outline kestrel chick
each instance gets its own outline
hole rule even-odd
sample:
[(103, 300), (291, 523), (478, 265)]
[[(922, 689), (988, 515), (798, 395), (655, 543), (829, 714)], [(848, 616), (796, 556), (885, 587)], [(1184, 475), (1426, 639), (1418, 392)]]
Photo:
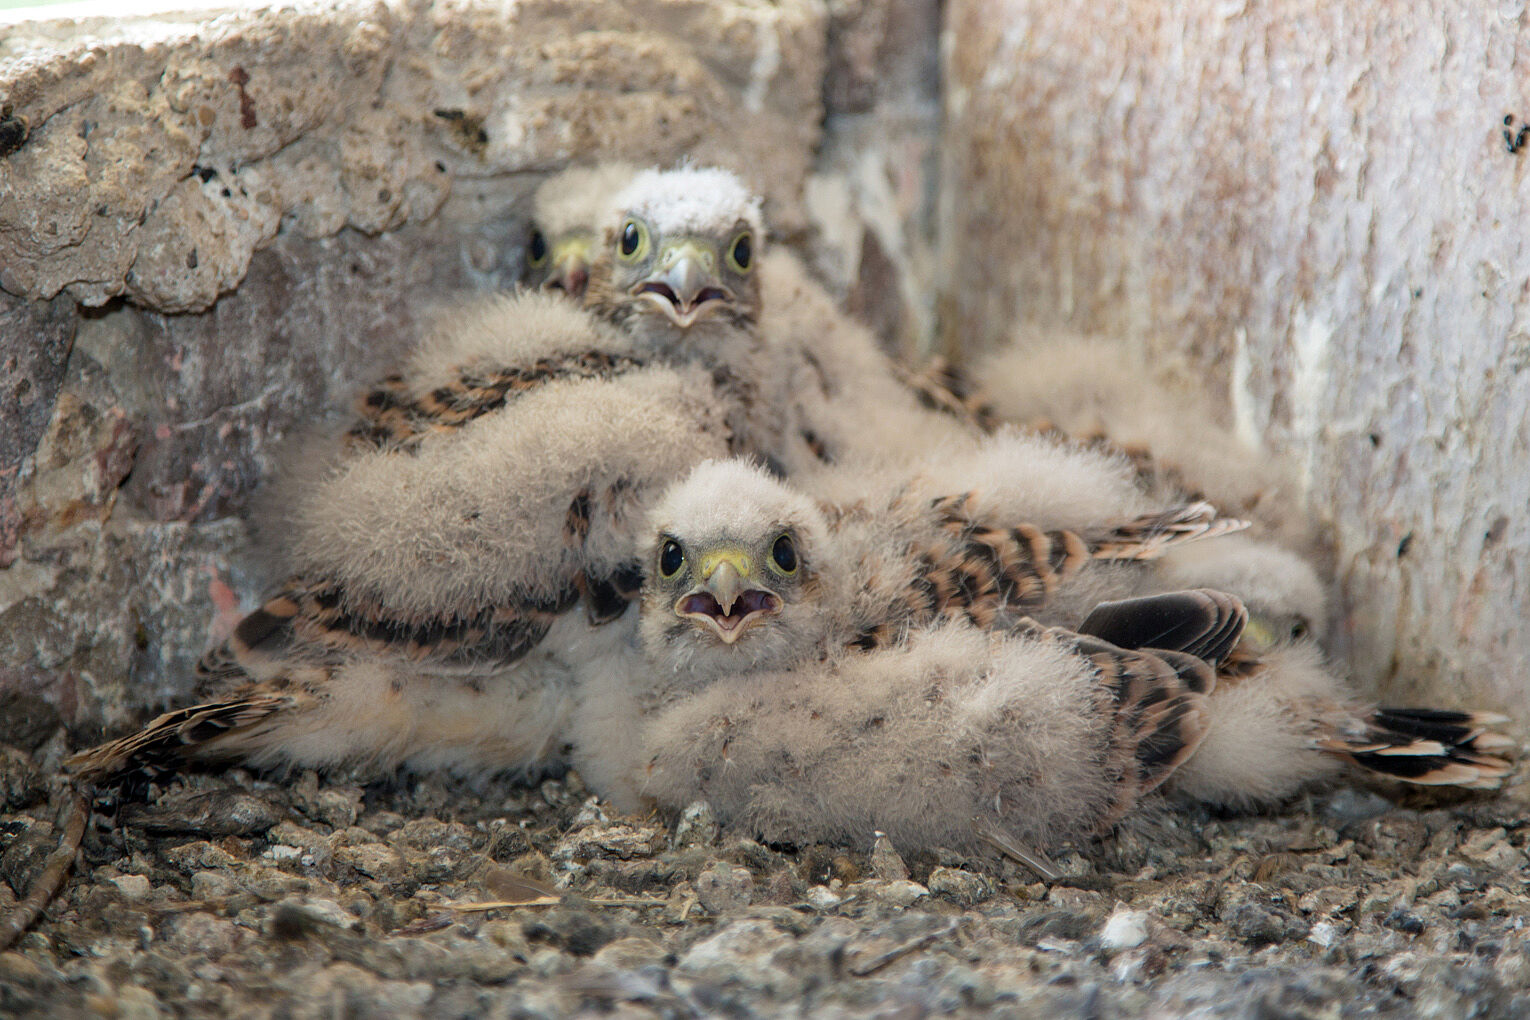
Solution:
[(592, 166), (575, 166), (553, 175), (539, 185), (532, 198), (531, 232), (527, 241), (525, 287), (558, 291), (576, 299), (582, 299), (588, 279), (589, 268), (609, 214), (609, 204), (636, 172), (635, 166), (610, 161)]
[(729, 378), (755, 411), (752, 432), (769, 440), (755, 449), (790, 475), (809, 466), (860, 458), (913, 456), (982, 435), (965, 417), (928, 409), (866, 329), (839, 311), (831, 296), (789, 252), (768, 248), (759, 200), (733, 173), (712, 167), (638, 173), (614, 202), (616, 211), (591, 271), (587, 306), (636, 337), (641, 345), (675, 359), (698, 361)]
[[(1101, 605), (1071, 631), (1046, 627), (1020, 614), (974, 614), (985, 584), (971, 574), (946, 584), (940, 556), (907, 541), (902, 521), (853, 520), (742, 464), (707, 463), (666, 494), (655, 511), (641, 631), (656, 687), (646, 695), (648, 767), (626, 795), (679, 804), (698, 794), (769, 838), (821, 838), (882, 829), (916, 845), (966, 832), (971, 796), (958, 792), (964, 768), (951, 750), (956, 736), (982, 731), (985, 790), (1002, 790), (999, 803), (1023, 803), (1036, 828), (1009, 814), (990, 819), (1023, 841), (1099, 830), (1121, 817), (1117, 809), (1080, 813), (1076, 830), (1059, 818), (1069, 795), (1081, 805), (1115, 803), (1102, 789), (1119, 791), (1122, 774), (1108, 769), (1089, 780), (1070, 771), (1077, 763), (1109, 760), (1092, 740), (1070, 729), (1137, 700), (1090, 701), (1079, 691), (1116, 688), (1181, 706), (1145, 746), (1170, 747), (1163, 771), (1137, 775), (1126, 804), (1165, 779), (1180, 792), (1218, 802), (1253, 803), (1284, 796), (1305, 782), (1332, 776), (1347, 762), (1409, 782), (1492, 788), (1507, 773), (1506, 740), (1485, 728), (1498, 719), (1480, 714), (1365, 707), (1302, 646), (1273, 649), (1260, 659), (1239, 641), (1245, 617), (1240, 601), (1221, 592), (1193, 591)], [(1012, 789), (991, 764), (1008, 734), (1020, 753), (1063, 770), (1067, 796), (1048, 788), (1044, 765), (1030, 766)], [(968, 682), (987, 693), (962, 710), (960, 729), (936, 707)], [(1046, 536), (1049, 548), (1106, 548), (1110, 539)], [(1026, 663), (1003, 675), (1002, 695), (994, 693), (993, 662)], [(966, 660), (923, 657), (961, 641)], [(1053, 557), (1039, 554), (1026, 569), (1051, 587), (1042, 568)], [(900, 601), (882, 587), (890, 580), (916, 597)], [(1034, 660), (1040, 647), (1064, 651), (1062, 659)], [(916, 797), (916, 816), (902, 815), (901, 796)], [(940, 792), (934, 804), (917, 799), (925, 784)], [(1012, 551), (992, 547), (992, 561), (1005, 561)]]
[[(737, 461), (704, 464), (660, 501), (643, 598), (642, 634), (654, 685), (627, 711), (644, 713), (644, 741), (633, 749), (633, 779), (613, 792), (617, 803), (635, 807), (646, 796), (675, 808), (703, 795), (734, 824), (772, 840), (861, 841), (880, 828), (902, 847), (973, 846), (991, 829), (1032, 846), (1104, 832), (1192, 753), (1205, 730), (1204, 699), (1215, 683), (1213, 666), (1236, 642), (1244, 618), (1238, 600), (1214, 593), (1187, 593), (1176, 612), (1183, 626), (1164, 630), (1158, 648), (1130, 650), (1014, 615), (1006, 626), (979, 627), (972, 616), (983, 589), (941, 556), (956, 551), (941, 540), (950, 500), (927, 517), (928, 550), (907, 543), (908, 521), (874, 523), (821, 506)], [(1035, 599), (1093, 556), (1139, 554), (1154, 541), (1182, 541), (1183, 533), (1147, 533), (1136, 525), (1093, 537), (1017, 527), (1014, 545), (993, 544), (991, 562), (1019, 584), (1034, 583)], [(889, 583), (915, 594), (899, 599)]]

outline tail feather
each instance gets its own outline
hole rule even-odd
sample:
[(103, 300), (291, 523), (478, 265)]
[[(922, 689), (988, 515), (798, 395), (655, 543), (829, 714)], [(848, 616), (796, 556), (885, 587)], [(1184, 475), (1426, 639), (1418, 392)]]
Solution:
[(1149, 560), (1158, 558), (1175, 546), (1245, 530), (1252, 523), (1244, 519), (1219, 517), (1216, 508), (1208, 502), (1201, 501), (1178, 506), (1162, 512), (1144, 515), (1117, 527), (1083, 536), (1095, 559)]
[(1423, 785), (1451, 785), (1474, 789), (1497, 789), (1514, 768), (1508, 755), (1516, 746), (1511, 738), (1486, 728), (1508, 721), (1500, 714), (1418, 708), (1378, 708), (1359, 725), (1335, 725), (1316, 739), (1318, 749), (1346, 758), (1362, 768), (1406, 782)]
[(153, 776), (176, 768), (218, 739), (256, 725), (278, 712), (294, 708), (298, 698), (289, 694), (254, 693), (233, 699), (191, 706), (162, 714), (136, 733), (84, 750), (65, 760), (64, 766), (83, 782), (100, 784), (137, 773)]

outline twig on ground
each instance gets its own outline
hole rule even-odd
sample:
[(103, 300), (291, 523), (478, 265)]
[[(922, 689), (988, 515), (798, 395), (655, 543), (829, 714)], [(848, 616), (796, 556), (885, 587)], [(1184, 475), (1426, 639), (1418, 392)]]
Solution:
[(89, 812), (86, 800), (79, 791), (71, 787), (65, 795), (71, 798), (63, 836), (59, 846), (50, 855), (43, 869), (34, 880), (26, 896), (0, 920), (0, 951), (5, 950), (29, 927), (34, 923), (58, 890), (80, 847)]

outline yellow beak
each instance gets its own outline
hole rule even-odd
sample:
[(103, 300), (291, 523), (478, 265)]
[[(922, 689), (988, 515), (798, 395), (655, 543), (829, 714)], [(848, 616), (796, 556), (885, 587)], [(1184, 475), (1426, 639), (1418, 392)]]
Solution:
[(716, 272), (716, 254), (698, 241), (686, 239), (665, 246), (661, 252), (655, 272), (632, 288), (630, 293), (650, 300), (676, 324), (684, 329), (705, 314), (734, 302), (734, 294), (723, 285)]
[(726, 644), (733, 644), (750, 628), (781, 612), (784, 603), (779, 595), (755, 581), (752, 558), (744, 550), (730, 546), (709, 551), (699, 559), (700, 582), (675, 603), (675, 615), (692, 620), (698, 626), (713, 632)]

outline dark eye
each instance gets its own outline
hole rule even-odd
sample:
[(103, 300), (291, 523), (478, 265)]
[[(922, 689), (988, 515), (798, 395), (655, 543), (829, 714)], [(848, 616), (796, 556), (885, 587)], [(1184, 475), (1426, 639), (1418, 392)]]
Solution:
[(1310, 631), (1310, 627), (1306, 621), (1299, 619), (1292, 624), (1290, 630), (1290, 634), (1293, 639), (1301, 639), (1306, 637)]
[(659, 560), (659, 568), (662, 576), (668, 578), (674, 576), (682, 566), (684, 558), (682, 550), (679, 544), (673, 540), (666, 540), (662, 547)]
[(541, 265), (546, 259), (548, 255), (548, 247), (546, 239), (540, 230), (533, 229), (528, 244), (528, 262), (534, 267)]
[(619, 251), (623, 256), (630, 257), (636, 253), (641, 243), (641, 230), (633, 220), (628, 220), (623, 227), (619, 243)]
[(731, 266), (738, 272), (748, 272), (752, 261), (752, 238), (750, 232), (746, 231), (736, 237), (729, 249), (728, 255)]
[(772, 558), (775, 564), (783, 573), (790, 574), (796, 571), (798, 564), (798, 557), (794, 542), (788, 534), (782, 534), (775, 542), (772, 548)]

